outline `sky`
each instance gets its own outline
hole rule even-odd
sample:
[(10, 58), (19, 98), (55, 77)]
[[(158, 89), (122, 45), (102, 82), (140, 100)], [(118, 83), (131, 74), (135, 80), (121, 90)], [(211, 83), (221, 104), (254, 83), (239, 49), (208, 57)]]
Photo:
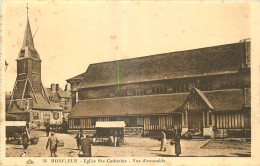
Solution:
[(14, 0), (2, 3), (2, 24), (2, 55), (9, 64), (5, 74), (6, 85), (5, 90), (10, 92), (13, 88), (17, 74), (16, 67), (16, 59), (21, 48), (26, 24), (26, 3), (29, 2), (29, 18), (33, 35), (38, 30), (34, 38), (34, 44), (39, 54), (42, 61), (42, 82), (45, 87), (50, 87), (50, 83), (58, 83), (62, 89), (67, 84), (65, 80), (82, 73), (86, 71), (89, 64), (115, 60), (139, 57), (163, 53), (207, 47), (238, 42), (242, 39), (250, 38), (250, 7), (248, 3), (185, 3), (153, 1), (146, 2), (136, 1), (111, 2), (109, 1), (79, 1), (75, 2), (53, 1), (17, 1)]

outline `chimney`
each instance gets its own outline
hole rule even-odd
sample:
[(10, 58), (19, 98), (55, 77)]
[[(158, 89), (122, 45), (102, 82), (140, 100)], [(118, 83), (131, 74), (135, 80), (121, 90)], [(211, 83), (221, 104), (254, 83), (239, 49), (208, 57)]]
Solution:
[(56, 84), (56, 90), (58, 93), (59, 89), (59, 84)]
[(53, 93), (56, 89), (55, 90), (56, 86), (53, 82), (51, 85), (51, 90)]

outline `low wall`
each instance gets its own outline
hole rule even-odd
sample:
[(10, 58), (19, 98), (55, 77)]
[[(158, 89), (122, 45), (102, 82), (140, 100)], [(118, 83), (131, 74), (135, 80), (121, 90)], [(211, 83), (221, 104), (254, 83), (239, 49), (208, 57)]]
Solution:
[(125, 136), (142, 136), (143, 134), (143, 127), (125, 127)]
[[(84, 136), (87, 135), (93, 136), (96, 132), (96, 130), (83, 130), (83, 134)], [(75, 135), (76, 136), (79, 131), (80, 130), (68, 130), (68, 132), (66, 133), (73, 135)]]
[(215, 138), (251, 138), (251, 130), (249, 129), (245, 129), (247, 130), (243, 129), (217, 129), (215, 132)]

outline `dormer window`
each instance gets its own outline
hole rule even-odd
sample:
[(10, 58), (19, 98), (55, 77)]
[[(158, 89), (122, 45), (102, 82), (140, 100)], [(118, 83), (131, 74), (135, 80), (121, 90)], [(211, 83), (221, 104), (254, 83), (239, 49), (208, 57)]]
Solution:
[(24, 57), (25, 51), (26, 50), (21, 50), (20, 55), (20, 57)]
[(37, 51), (33, 50), (31, 50), (31, 53), (32, 57), (37, 58)]

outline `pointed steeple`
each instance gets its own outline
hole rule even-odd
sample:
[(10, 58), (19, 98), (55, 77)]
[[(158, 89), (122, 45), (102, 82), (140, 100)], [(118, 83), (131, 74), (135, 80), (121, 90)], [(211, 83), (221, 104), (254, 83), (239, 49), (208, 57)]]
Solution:
[(32, 34), (29, 20), (28, 11), (28, 4), (27, 7), (27, 22), (26, 26), (25, 31), (23, 42), (23, 44), (17, 60), (28, 58), (32, 58), (32, 59), (40, 61), (40, 59), (39, 55), (34, 46), (34, 43)]
[(34, 45), (32, 34), (30, 26), (29, 18), (27, 16), (27, 23), (25, 31), (23, 43), (22, 48), (23, 50), (27, 48), (25, 47), (27, 47), (32, 50), (35, 50)]

